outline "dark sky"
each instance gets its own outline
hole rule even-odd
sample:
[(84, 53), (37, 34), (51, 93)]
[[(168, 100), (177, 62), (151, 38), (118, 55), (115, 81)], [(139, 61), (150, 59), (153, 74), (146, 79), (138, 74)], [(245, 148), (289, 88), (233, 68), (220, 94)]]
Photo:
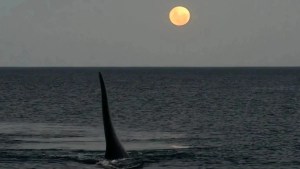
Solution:
[[(300, 66), (300, 0), (295, 0), (167, 0), (126, 0), (122, 1), (102, 0), (0, 0), (0, 66)], [(191, 11), (191, 22), (183, 27), (175, 27), (169, 22), (168, 14), (171, 8), (178, 5), (186, 6)]]

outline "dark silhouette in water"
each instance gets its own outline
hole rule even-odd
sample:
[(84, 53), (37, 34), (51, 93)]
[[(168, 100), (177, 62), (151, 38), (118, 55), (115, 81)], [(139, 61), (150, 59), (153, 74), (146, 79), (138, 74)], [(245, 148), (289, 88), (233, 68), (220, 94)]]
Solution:
[(106, 144), (106, 149), (105, 158), (109, 160), (120, 159), (129, 157), (128, 156), (128, 155), (120, 142), (114, 130), (113, 124), (112, 124), (109, 112), (108, 101), (106, 90), (103, 78), (101, 73), (99, 71), (99, 76), (101, 88), (102, 98), (103, 119)]

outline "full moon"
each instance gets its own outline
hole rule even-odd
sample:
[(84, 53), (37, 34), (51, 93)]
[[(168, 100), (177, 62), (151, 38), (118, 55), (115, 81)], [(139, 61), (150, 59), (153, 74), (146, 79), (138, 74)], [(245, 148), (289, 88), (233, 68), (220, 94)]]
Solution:
[(178, 7), (175, 7), (170, 11), (169, 16), (171, 23), (172, 23), (177, 26), (181, 26), (185, 25), (189, 22), (190, 18), (190, 13), (188, 9), (184, 7), (180, 6), (176, 6)]

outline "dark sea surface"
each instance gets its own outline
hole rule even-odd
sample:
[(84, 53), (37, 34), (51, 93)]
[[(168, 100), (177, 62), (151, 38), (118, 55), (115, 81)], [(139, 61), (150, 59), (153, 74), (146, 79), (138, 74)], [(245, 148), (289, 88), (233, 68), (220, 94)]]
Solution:
[[(134, 168), (157, 169), (167, 168), (176, 169), (183, 168), (200, 169), (255, 169), (300, 168), (300, 68), (0, 68), (0, 169), (85, 169), (108, 168)], [(105, 148), (105, 141), (103, 129), (101, 104), (98, 71), (101, 71), (105, 79), (113, 122), (117, 133), (124, 146), (130, 155), (129, 159), (119, 160), (111, 162), (104, 160)]]

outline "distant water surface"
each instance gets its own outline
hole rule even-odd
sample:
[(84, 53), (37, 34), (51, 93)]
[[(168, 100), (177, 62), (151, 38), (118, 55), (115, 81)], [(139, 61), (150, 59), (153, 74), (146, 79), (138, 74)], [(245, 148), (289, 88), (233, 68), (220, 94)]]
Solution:
[(249, 169), (300, 168), (300, 68), (0, 68), (0, 168), (7, 169), (78, 169), (109, 168), (104, 159), (105, 143), (101, 111), (101, 104), (98, 71), (102, 71), (106, 84), (114, 126), (121, 140), (131, 157), (130, 161), (117, 162), (117, 168), (146, 168), (151, 169), (170, 168), (174, 169), (185, 168)]

